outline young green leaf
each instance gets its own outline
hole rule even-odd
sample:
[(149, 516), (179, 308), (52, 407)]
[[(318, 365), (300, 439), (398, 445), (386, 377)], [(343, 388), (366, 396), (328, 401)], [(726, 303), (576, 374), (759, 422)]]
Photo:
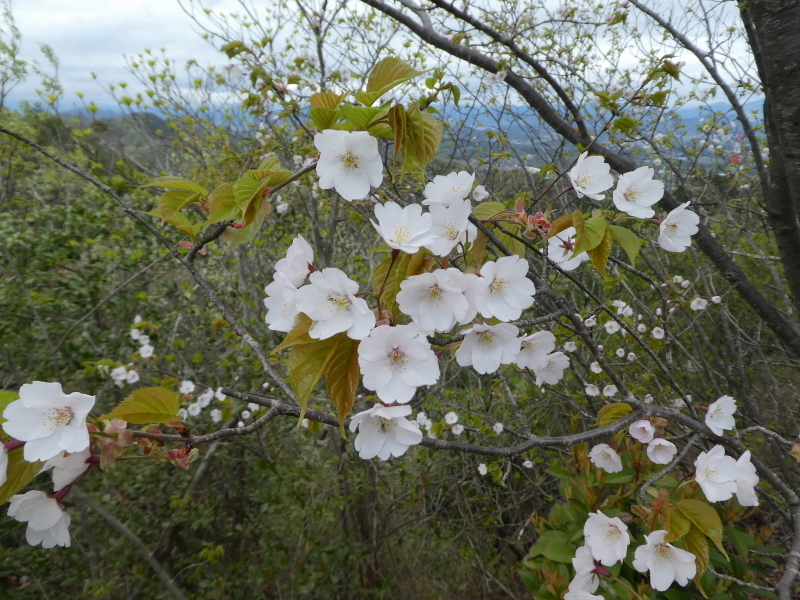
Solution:
[(299, 344), (294, 346), (288, 361), (289, 381), (294, 391), (301, 409), (299, 420), (302, 420), (308, 407), (308, 403), (316, 385), (324, 373), (326, 365), (334, 353), (342, 337), (346, 337), (346, 333), (342, 332), (326, 339), (304, 344)]
[(100, 417), (100, 419), (120, 419), (130, 423), (139, 424), (161, 423), (174, 421), (180, 407), (180, 399), (174, 392), (162, 387), (149, 387), (136, 390), (109, 413)]
[(42, 462), (28, 462), (23, 459), (23, 448), (21, 447), (8, 452), (8, 462), (5, 482), (0, 488), (0, 504), (3, 504), (20, 491), (39, 473), (44, 463)]
[(677, 502), (677, 506), (683, 515), (693, 523), (693, 525), (712, 540), (720, 551), (727, 559), (727, 554), (722, 543), (722, 524), (719, 516), (712, 506), (701, 501), (692, 499), (685, 499)]
[(598, 415), (596, 425), (600, 427), (604, 427), (615, 422), (631, 412), (632, 408), (630, 405), (623, 403), (613, 403), (604, 406), (598, 411)]
[(573, 225), (576, 229), (576, 245), (573, 257), (584, 252), (594, 249), (604, 241), (606, 233), (607, 223), (603, 216), (593, 216), (587, 220), (583, 220), (583, 215), (578, 219), (576, 213), (573, 213)]
[(631, 266), (635, 266), (635, 262), (638, 256), (643, 240), (632, 231), (623, 227), (615, 225), (609, 225), (608, 229), (613, 239), (617, 241), (626, 253), (631, 263)]
[(325, 367), (324, 371), (328, 396), (336, 408), (342, 437), (346, 436), (344, 428), (345, 420), (352, 410), (355, 400), (355, 393), (358, 386), (360, 376), (358, 358), (359, 341), (353, 340), (345, 336), (341, 340), (332, 356)]
[(143, 184), (143, 187), (162, 187), (166, 188), (186, 191), (203, 195), (204, 196), (208, 195), (208, 191), (207, 189), (184, 178), (171, 176), (163, 176), (152, 180), (147, 183)]

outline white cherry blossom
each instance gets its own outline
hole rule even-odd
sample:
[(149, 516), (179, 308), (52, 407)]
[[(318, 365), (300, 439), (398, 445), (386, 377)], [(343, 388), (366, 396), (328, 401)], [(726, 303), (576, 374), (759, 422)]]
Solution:
[(469, 200), (455, 200), (448, 206), (441, 204), (431, 204), (429, 211), (431, 222), (430, 238), (425, 245), (436, 256), (448, 256), (458, 243), (473, 242), (477, 236), (477, 228), (468, 221), (471, 211), (471, 206)]
[(222, 412), (219, 408), (215, 408), (210, 411), (210, 417), (213, 423), (218, 423), (222, 421)]
[(139, 351), (140, 357), (146, 359), (152, 357), (154, 353), (154, 347), (149, 344), (140, 347)]
[(299, 313), (297, 306), (297, 288), (289, 279), (285, 273), (276, 272), (274, 281), (265, 288), (267, 296), (263, 301), (265, 306), (268, 310), (265, 319), (269, 329), (275, 331), (290, 332)]
[(759, 506), (759, 501), (755, 492), (755, 487), (759, 481), (755, 466), (751, 463), (751, 453), (747, 449), (736, 462), (738, 473), (735, 481), (737, 488), (735, 493), (740, 505), (745, 506)]
[(664, 184), (660, 181), (653, 179), (654, 170), (650, 167), (640, 167), (633, 171), (620, 176), (613, 194), (613, 202), (616, 208), (633, 217), (645, 219), (652, 218), (655, 213), (651, 206), (660, 200), (664, 193)]
[(179, 392), (182, 394), (191, 394), (196, 390), (196, 385), (191, 381), (187, 380), (183, 380), (179, 388)]
[(214, 398), (215, 393), (212, 388), (208, 388), (197, 397), (197, 402), (202, 408), (206, 408)]
[(475, 175), (464, 171), (451, 173), (445, 176), (436, 176), (433, 181), (427, 184), (423, 192), (426, 200), (421, 201), (423, 205), (441, 204), (445, 206), (449, 206), (454, 202), (458, 200), (464, 200), (470, 194), (474, 181)]
[(587, 151), (580, 155), (575, 166), (568, 172), (573, 187), (579, 198), (586, 196), (595, 200), (602, 200), (605, 196), (604, 192), (613, 185), (613, 179), (610, 173), (610, 167), (601, 156), (589, 156)]
[(478, 466), (478, 471), (480, 475), (484, 476), (488, 473), (488, 469), (486, 465), (484, 463), (480, 463)]
[(603, 372), (603, 369), (599, 362), (595, 361), (590, 364), (590, 371), (596, 374), (599, 374)]
[(111, 370), (109, 375), (116, 386), (122, 388), (127, 382), (127, 368), (124, 366), (119, 366)]
[(458, 414), (454, 411), (448, 411), (445, 415), (444, 419), (447, 424), (452, 424), (450, 425), (457, 423), (458, 419)]
[(464, 430), (464, 426), (460, 424), (456, 424), (451, 428), (451, 432), (455, 435), (458, 436), (462, 434)]
[(710, 502), (724, 501), (730, 499), (737, 490), (736, 480), (739, 474), (739, 470), (736, 460), (726, 455), (723, 446), (716, 445), (710, 451), (700, 453), (694, 463), (696, 471), (695, 478)]
[(619, 332), (621, 328), (619, 324), (616, 320), (611, 319), (604, 323), (604, 328), (608, 334), (613, 334)]
[(646, 450), (649, 459), (656, 464), (669, 464), (677, 452), (676, 446), (671, 442), (662, 438), (654, 438), (649, 442)]
[(482, 324), (476, 324), (465, 333), (465, 338), (456, 352), (456, 361), (461, 367), (472, 366), (480, 374), (494, 373), (503, 364), (511, 364), (520, 350), (520, 341), (517, 336), (519, 331), (517, 327), (507, 323), (501, 323), (493, 326)]
[(400, 290), (397, 294), (396, 299), (402, 312), (412, 317), (422, 330), (434, 332), (448, 331), (457, 323), (464, 323), (475, 317), (475, 311), (471, 311), (471, 304), (465, 293), (464, 286), (467, 276), (454, 268), (447, 268), (412, 276), (404, 280), (400, 285)]
[(63, 452), (45, 462), (42, 471), (46, 471), (52, 469), (51, 475), (54, 486), (52, 491), (57, 492), (63, 488), (70, 484), (83, 474), (90, 466), (86, 461), (93, 455), (88, 447), (80, 452), (67, 454)]
[(276, 275), (275, 280), (278, 280), (277, 274), (281, 272), (292, 286), (298, 287), (304, 283), (310, 271), (309, 267), (314, 261), (314, 254), (313, 249), (302, 236), (297, 236), (287, 250), (285, 257), (279, 260), (275, 265)]
[(636, 421), (630, 425), (629, 432), (632, 437), (641, 443), (646, 444), (653, 440), (656, 432), (655, 428), (649, 420), (645, 419), (641, 419)]
[(548, 331), (540, 331), (527, 336), (520, 337), (521, 346), (520, 351), (516, 357), (515, 364), (521, 368), (527, 368), (533, 370), (546, 362), (546, 356), (555, 349), (556, 340), (555, 335)]
[(630, 541), (627, 526), (617, 517), (609, 517), (599, 511), (595, 513), (590, 513), (584, 527), (584, 535), (586, 543), (595, 559), (605, 566), (611, 566), (625, 558)]
[(202, 412), (202, 408), (199, 403), (193, 402), (187, 407), (187, 411), (188, 415), (194, 417), (198, 416)]
[(604, 387), (602, 391), (603, 395), (607, 397), (611, 397), (615, 396), (618, 392), (618, 389), (616, 385), (610, 384)]
[(565, 352), (575, 352), (577, 349), (577, 343), (573, 341), (569, 341), (564, 343), (563, 347)]
[(224, 401), (227, 397), (222, 391), (223, 387), (219, 387), (215, 390), (214, 395), (214, 397), (219, 401)]
[(589, 453), (590, 460), (595, 466), (604, 470), (610, 473), (616, 473), (622, 471), (623, 467), (621, 458), (617, 452), (607, 444), (596, 444)]
[(599, 586), (599, 578), (595, 572), (595, 561), (590, 549), (585, 545), (578, 548), (572, 561), (573, 567), (576, 573), (569, 585), (568, 590), (573, 591), (582, 590), (589, 593), (594, 593)]
[(691, 236), (698, 232), (699, 218), (697, 214), (685, 208), (690, 204), (687, 202), (672, 210), (660, 224), (660, 231), (658, 239), (658, 243), (661, 248), (667, 251), (674, 252), (683, 252), (687, 247), (691, 245)]
[(654, 327), (651, 332), (652, 337), (655, 339), (664, 339), (665, 335), (665, 332), (663, 328), (659, 327)]
[(495, 434), (499, 435), (503, 433), (504, 429), (504, 427), (503, 423), (495, 423), (493, 427), (492, 428)]
[(534, 464), (531, 460), (525, 460), (524, 462), (523, 460), (522, 466), (527, 469), (529, 469), (533, 468)]
[(533, 371), (536, 376), (536, 385), (540, 386), (544, 383), (551, 385), (557, 384), (563, 377), (565, 369), (569, 367), (570, 361), (569, 357), (561, 352), (556, 352), (546, 355), (543, 361), (533, 367)]
[(472, 195), (472, 198), (477, 202), (481, 202), (489, 197), (489, 193), (483, 185), (479, 185), (474, 188)]
[(417, 387), (434, 385), (438, 380), (440, 375), (438, 360), (426, 339), (417, 336), (417, 332), (412, 326), (402, 325), (394, 327), (383, 325), (375, 328), (360, 343), (358, 349), (358, 360), (363, 379), (363, 384), (367, 389), (374, 390), (382, 401), (388, 403), (394, 402), (403, 403), (409, 402), (413, 397)]
[(705, 418), (705, 424), (717, 435), (723, 435), (724, 430), (733, 430), (735, 427), (735, 420), (733, 416), (737, 409), (736, 402), (734, 398), (724, 395), (709, 406)]
[(354, 295), (358, 292), (358, 284), (347, 277), (343, 271), (335, 268), (326, 268), (311, 274), (309, 278), (310, 284), (297, 290), (297, 308), (311, 319), (313, 323), (309, 331), (309, 336), (314, 339), (326, 339), (340, 332), (346, 332), (349, 338), (359, 340), (365, 338), (375, 325), (375, 315), (369, 308), (365, 300)]
[(383, 204), (376, 204), (374, 210), (377, 222), (371, 221), (376, 230), (379, 234), (390, 247), (413, 255), (422, 247), (427, 245), (431, 240), (431, 233), (432, 219), (429, 213), (422, 214), (422, 207), (418, 204), (412, 204), (402, 207), (394, 202), (387, 202)]
[(126, 374), (126, 383), (130, 384), (134, 384), (140, 381), (140, 377), (139, 373), (135, 370), (129, 370)]
[(551, 237), (548, 241), (548, 257), (556, 263), (562, 269), (566, 271), (571, 271), (578, 267), (581, 263), (590, 260), (588, 255), (585, 251), (573, 257), (577, 232), (574, 227), (569, 227)]
[(32, 490), (23, 494), (12, 496), (9, 502), (8, 515), (18, 521), (27, 524), (26, 539), (29, 544), (34, 546), (41, 544), (43, 548), (48, 549), (56, 546), (70, 547), (70, 538), (68, 529), (71, 519), (56, 500), (37, 490)]
[(588, 396), (595, 397), (600, 395), (600, 390), (598, 386), (594, 384), (588, 384), (585, 388), (585, 392)]
[(383, 167), (379, 152), (377, 140), (367, 132), (348, 132), (340, 130), (326, 130), (314, 136), (314, 144), (320, 154), (316, 169), (319, 179), (319, 187), (323, 189), (333, 188), (347, 201), (363, 199), (369, 192), (371, 187), (380, 187), (383, 177)]
[(13, 438), (26, 442), (23, 453), (24, 459), (29, 462), (49, 460), (63, 451), (72, 452), (80, 452), (89, 446), (89, 437), (86, 419), (95, 402), (95, 397), (76, 392), (65, 394), (62, 390), (61, 383), (34, 382), (22, 385), (19, 391), (19, 398), (8, 405), (3, 412), (3, 418), (7, 420), (2, 425), (4, 431)]
[(350, 428), (352, 432), (358, 431), (354, 446), (362, 459), (370, 459), (376, 456), (380, 459), (386, 461), (392, 456), (398, 457), (403, 455), (410, 446), (419, 444), (423, 437), (421, 431), (416, 425), (405, 418), (411, 414), (412, 410), (409, 405), (393, 406), (385, 406), (377, 404), (370, 409), (357, 414), (351, 419)]
[(633, 566), (637, 571), (644, 573), (649, 571), (651, 587), (657, 591), (667, 591), (674, 581), (681, 586), (686, 586), (696, 573), (695, 555), (665, 542), (667, 530), (655, 530), (645, 537), (647, 544), (636, 548)]
[(534, 301), (533, 296), (536, 292), (533, 282), (527, 278), (528, 266), (527, 261), (515, 255), (500, 258), (496, 261), (490, 261), (484, 264), (481, 270), (481, 277), (477, 280), (475, 292), (475, 300), (478, 311), (486, 318), (494, 317), (502, 321), (509, 321), (519, 318), (523, 310), (530, 307)]
[(700, 297), (696, 297), (691, 301), (690, 306), (691, 310), (696, 311), (701, 311), (705, 309), (708, 305), (708, 301), (705, 299)]

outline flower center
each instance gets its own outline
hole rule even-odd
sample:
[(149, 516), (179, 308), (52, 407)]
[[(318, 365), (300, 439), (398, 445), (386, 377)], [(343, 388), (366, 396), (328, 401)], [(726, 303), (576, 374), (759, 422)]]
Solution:
[(428, 289), (428, 297), (430, 301), (437, 302), (441, 300), (443, 295), (443, 291), (437, 284)]
[(351, 300), (347, 297), (342, 295), (332, 294), (328, 294), (327, 300), (339, 311), (348, 311), (352, 305)]
[(578, 185), (582, 187), (586, 187), (590, 186), (593, 180), (593, 176), (588, 173), (582, 173), (577, 179)]
[(389, 433), (392, 431), (394, 423), (392, 419), (387, 419), (382, 417), (378, 417), (379, 424), (381, 433)]
[(396, 226), (394, 229), (394, 238), (397, 243), (400, 244), (404, 243), (410, 236), (410, 232), (407, 226)]
[(704, 472), (705, 478), (711, 481), (715, 481), (717, 473), (717, 469), (712, 466), (707, 466), (704, 470)]
[(663, 225), (666, 231), (664, 232), (669, 236), (677, 234), (678, 224), (674, 222), (670, 222), (664, 221)]
[(636, 202), (641, 192), (641, 190), (637, 187), (633, 186), (628, 189), (624, 194), (624, 196), (628, 201), (632, 202)]
[(71, 409), (67, 407), (55, 408), (51, 409), (49, 417), (51, 424), (51, 429), (60, 428), (69, 424), (73, 418), (74, 415)]
[(440, 234), (444, 237), (449, 240), (455, 240), (460, 236), (460, 232), (453, 223), (445, 223), (440, 226)]
[(342, 163), (344, 169), (350, 171), (354, 171), (358, 169), (359, 163), (359, 157), (348, 150), (345, 154), (340, 155), (340, 159)]
[(621, 533), (618, 527), (614, 526), (615, 525), (611, 525), (605, 530), (605, 535), (606, 539), (613, 542), (620, 538)]
[(486, 346), (491, 346), (494, 341), (494, 335), (489, 331), (483, 331), (478, 334), (478, 340), (479, 344)]
[(657, 559), (661, 561), (669, 561), (671, 553), (669, 548), (664, 544), (657, 544), (654, 550), (654, 553)]
[(507, 285), (505, 279), (495, 279), (490, 285), (490, 289), (492, 293), (500, 295), (504, 295), (506, 292), (506, 287)]
[(405, 353), (398, 348), (394, 348), (388, 355), (389, 362), (389, 366), (390, 370), (401, 368), (405, 365)]

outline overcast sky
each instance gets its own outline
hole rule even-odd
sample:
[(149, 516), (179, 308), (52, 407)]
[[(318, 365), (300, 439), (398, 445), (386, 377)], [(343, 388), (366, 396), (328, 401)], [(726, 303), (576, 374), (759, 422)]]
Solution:
[[(192, 57), (202, 64), (226, 64), (226, 57), (215, 50), (199, 36), (192, 21), (181, 9), (176, 0), (13, 0), (13, 14), (22, 35), (23, 59), (30, 60), (41, 59), (39, 44), (46, 43), (53, 48), (60, 61), (59, 76), (66, 92), (62, 108), (69, 108), (76, 100), (75, 92), (81, 92), (100, 105), (113, 103), (91, 76), (93, 71), (100, 81), (107, 84), (133, 80), (126, 71), (123, 55), (133, 56), (147, 48), (155, 49), (165, 48), (169, 56), (181, 64)], [(34, 100), (38, 78), (34, 75), (13, 91), (9, 101), (11, 105), (22, 100)], [(205, 0), (205, 4), (215, 8), (234, 4), (231, 0)]]

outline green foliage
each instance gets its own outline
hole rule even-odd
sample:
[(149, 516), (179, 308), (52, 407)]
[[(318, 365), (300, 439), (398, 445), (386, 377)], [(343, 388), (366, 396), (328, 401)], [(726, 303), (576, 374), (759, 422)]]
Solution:
[(125, 399), (109, 413), (99, 418), (104, 419), (120, 419), (127, 422), (137, 424), (160, 423), (175, 421), (180, 405), (180, 400), (174, 392), (162, 387), (139, 388)]

